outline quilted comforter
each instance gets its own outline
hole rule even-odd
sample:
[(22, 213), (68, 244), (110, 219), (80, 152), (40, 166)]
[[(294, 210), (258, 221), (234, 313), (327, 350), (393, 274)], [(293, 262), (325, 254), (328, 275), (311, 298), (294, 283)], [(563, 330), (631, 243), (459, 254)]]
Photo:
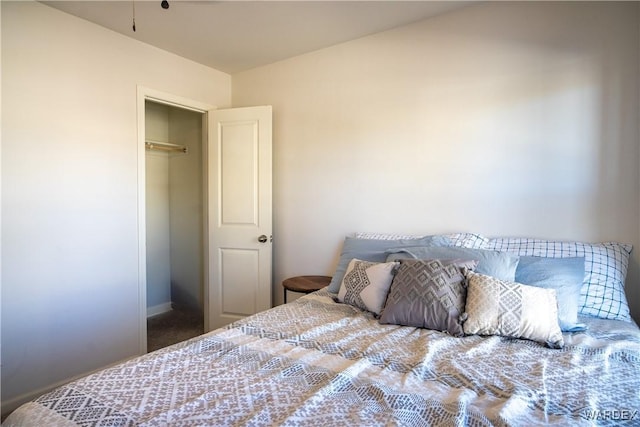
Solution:
[(558, 351), (530, 341), (476, 336), (457, 338), (431, 330), (379, 324), (373, 316), (348, 305), (337, 303), (323, 290), (250, 317), (197, 338), (140, 357), (67, 384), (15, 410), (3, 425), (12, 426), (55, 426), (98, 425), (121, 426), (288, 425), (321, 426), (346, 425), (454, 425), (458, 426), (549, 425), (640, 425), (640, 330), (632, 323), (583, 317), (589, 331), (564, 335), (565, 347)]

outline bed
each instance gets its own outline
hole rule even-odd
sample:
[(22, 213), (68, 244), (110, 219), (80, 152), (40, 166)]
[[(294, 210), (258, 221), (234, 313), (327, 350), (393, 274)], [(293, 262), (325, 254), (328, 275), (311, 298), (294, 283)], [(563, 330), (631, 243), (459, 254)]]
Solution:
[[(353, 278), (354, 254), (345, 240), (335, 285), (201, 336), (108, 368), (56, 389), (16, 409), (2, 425), (13, 426), (91, 426), (316, 425), (494, 426), (549, 425), (640, 425), (640, 331), (632, 319), (608, 311), (608, 318), (582, 314), (588, 296), (582, 294), (585, 283), (581, 283), (578, 313), (573, 321), (576, 331), (561, 331), (561, 344), (546, 337), (515, 337), (508, 334), (458, 334), (421, 327), (381, 322), (386, 304), (379, 313), (358, 305), (370, 302), (371, 293), (359, 298), (359, 303), (351, 303), (343, 285)], [(399, 266), (434, 260), (415, 257), (415, 248), (435, 246), (433, 240), (426, 246), (415, 246), (413, 241), (397, 246), (402, 239), (388, 239), (384, 249), (360, 251), (360, 258), (384, 258), (381, 262), (361, 260), (377, 267), (394, 262), (394, 277), (399, 274)], [(463, 273), (465, 290), (472, 291), (471, 280), (489, 277), (476, 271), (481, 261), (438, 258), (438, 265)], [(591, 264), (600, 257), (563, 251), (561, 258), (584, 258), (583, 278), (590, 286), (599, 281)], [(474, 247), (480, 251), (496, 252), (495, 241), (472, 241), (447, 237), (445, 247)], [(538, 249), (527, 240), (528, 250), (510, 248), (504, 252), (522, 259)], [(463, 326), (473, 318), (457, 312)], [(365, 271), (372, 283), (382, 275)], [(395, 287), (393, 278), (387, 289), (389, 296)], [(628, 253), (630, 247), (615, 247)], [(560, 312), (551, 310), (558, 320)]]

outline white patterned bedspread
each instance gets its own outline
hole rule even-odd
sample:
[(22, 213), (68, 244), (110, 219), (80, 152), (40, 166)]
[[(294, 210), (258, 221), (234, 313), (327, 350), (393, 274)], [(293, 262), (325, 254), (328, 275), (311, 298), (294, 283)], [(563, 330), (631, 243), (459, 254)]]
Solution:
[(640, 364), (640, 330), (633, 324), (618, 321), (582, 318), (591, 327), (586, 333), (565, 334), (565, 348), (557, 351), (529, 341), (475, 336), (456, 338), (434, 331), (380, 324), (372, 316), (347, 305), (335, 303), (327, 292), (321, 291), (202, 336), (104, 370), (57, 389), (16, 410), (3, 425), (40, 426), (114, 426), (297, 425), (311, 426), (432, 425), (481, 426), (498, 425), (640, 425)]

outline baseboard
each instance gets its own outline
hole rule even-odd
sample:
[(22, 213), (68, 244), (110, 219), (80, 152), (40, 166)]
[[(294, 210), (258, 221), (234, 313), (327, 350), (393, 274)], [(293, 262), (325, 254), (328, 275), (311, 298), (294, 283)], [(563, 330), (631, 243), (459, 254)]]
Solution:
[(149, 307), (147, 309), (147, 318), (168, 312), (172, 310), (172, 303), (170, 302), (166, 302), (168, 303), (163, 303), (155, 306)]

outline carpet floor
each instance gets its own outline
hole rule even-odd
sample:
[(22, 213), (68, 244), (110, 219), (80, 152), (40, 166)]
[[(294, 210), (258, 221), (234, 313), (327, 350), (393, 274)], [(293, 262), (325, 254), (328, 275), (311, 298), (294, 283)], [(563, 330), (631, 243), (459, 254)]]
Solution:
[(175, 308), (169, 312), (154, 316), (147, 319), (147, 347), (148, 353), (194, 337), (204, 333), (204, 319), (202, 313), (194, 312)]

